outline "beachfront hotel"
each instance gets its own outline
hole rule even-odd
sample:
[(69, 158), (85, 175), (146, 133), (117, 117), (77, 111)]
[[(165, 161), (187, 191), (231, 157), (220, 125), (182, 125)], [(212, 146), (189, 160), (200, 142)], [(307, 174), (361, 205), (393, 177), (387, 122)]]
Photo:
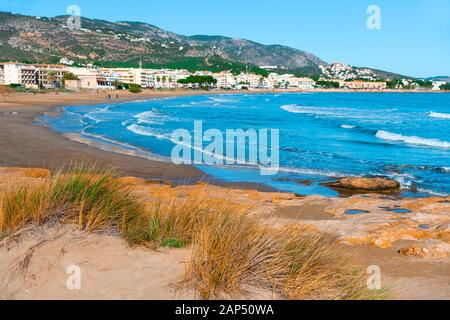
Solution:
[(63, 76), (67, 71), (67, 69), (61, 66), (55, 65), (31, 65), (12, 62), (0, 64), (0, 84), (9, 85), (13, 85), (15, 84), (23, 86), (28, 89), (32, 89), (45, 88), (45, 89), (58, 88), (62, 82)]

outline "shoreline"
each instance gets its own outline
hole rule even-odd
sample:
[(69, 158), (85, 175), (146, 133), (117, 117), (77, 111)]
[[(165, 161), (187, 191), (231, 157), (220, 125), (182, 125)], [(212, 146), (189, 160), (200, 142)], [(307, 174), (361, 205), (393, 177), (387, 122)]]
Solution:
[[(213, 185), (241, 189), (254, 189), (259, 191), (278, 192), (283, 193), (283, 191), (262, 183), (250, 182), (228, 182), (209, 175), (194, 166), (188, 165), (179, 166), (163, 160), (163, 156), (135, 147), (129, 149), (113, 143), (109, 144), (104, 141), (97, 141), (77, 135), (59, 133), (44, 125), (35, 123), (37, 119), (43, 115), (51, 116), (61, 113), (64, 106), (86, 106), (113, 103), (122, 103), (187, 96), (233, 94), (301, 93), (316, 92), (362, 92), (358, 90), (316, 90), (312, 91), (304, 90), (269, 90), (247, 91), (232, 90), (200, 91), (185, 90), (163, 91), (152, 91), (146, 90), (139, 94), (134, 94), (124, 91), (80, 92), (48, 93), (44, 94), (16, 93), (5, 98), (9, 101), (0, 103), (0, 165), (4, 167), (39, 167), (54, 169), (66, 164), (79, 162), (94, 163), (100, 167), (115, 167), (124, 175), (132, 176), (152, 180), (160, 180), (167, 181), (175, 185), (201, 183), (207, 182)], [(118, 94), (119, 99), (104, 100), (107, 93), (114, 97)]]
[[(202, 195), (205, 199), (226, 200), (242, 206), (252, 206), (251, 218), (258, 222), (274, 226), (303, 226), (333, 235), (338, 239), (339, 251), (348, 258), (351, 265), (365, 270), (369, 265), (378, 265), (383, 273), (383, 279), (397, 299), (448, 299), (450, 272), (450, 243), (447, 214), (450, 202), (450, 198), (431, 197), (424, 199), (394, 198), (381, 195), (359, 195), (342, 198), (329, 198), (316, 195), (299, 197), (294, 194), (261, 192), (254, 191), (258, 186), (254, 184), (221, 184), (172, 186), (129, 178), (128, 183), (147, 201), (175, 195), (189, 196)], [(165, 250), (157, 253), (127, 247), (120, 239), (108, 235), (86, 234), (69, 228), (51, 229), (41, 238), (35, 236), (43, 234), (41, 229), (32, 227), (26, 241), (9, 251), (0, 251), (2, 266), (4, 270), (30, 245), (45, 240), (45, 244), (36, 251), (28, 269), (36, 271), (36, 277), (25, 282), (19, 277), (13, 283), (18, 290), (2, 291), (9, 299), (32, 298), (53, 298), (55, 294), (72, 299), (90, 299), (90, 294), (107, 299), (112, 295), (130, 293), (134, 298), (157, 299), (176, 299), (180, 297), (168, 290), (168, 285), (184, 275), (184, 263), (189, 259), (190, 253), (188, 249)], [(98, 164), (110, 165), (116, 164), (127, 176), (155, 180), (162, 176), (161, 180), (184, 179), (187, 183), (194, 175), (200, 182), (206, 175), (192, 166), (183, 167), (103, 150), (70, 140), (47, 127), (34, 124), (36, 118), (45, 113), (56, 114), (61, 106), (97, 104), (104, 102), (104, 94), (67, 94), (17, 97), (8, 105), (0, 101), (0, 167), (4, 167), (4, 159), (8, 161), (8, 167), (52, 167), (51, 159), (63, 164), (65, 160), (96, 160)], [(101, 291), (104, 282), (92, 282), (95, 286), (84, 295), (74, 296), (65, 288), (55, 286), (49, 279), (56, 279), (57, 283), (65, 284), (66, 258), (79, 259), (81, 254), (93, 279), (124, 279), (120, 283), (122, 291)], [(16, 170), (0, 169), (0, 193), (15, 184), (29, 183), (30, 178)], [(123, 94), (123, 98), (113, 102), (124, 102), (137, 100), (179, 96), (186, 92), (172, 92), (167, 95), (161, 93), (135, 95)], [(136, 287), (142, 283), (141, 279), (157, 279), (146, 283), (145, 291), (137, 291)], [(49, 267), (49, 256), (55, 264), (62, 269)], [(129, 274), (137, 275), (135, 282), (130, 284)], [(68, 249), (63, 258), (60, 253), (60, 246)], [(407, 210), (412, 213), (396, 213), (395, 210)], [(362, 210), (360, 214), (349, 214), (357, 209)], [(40, 283), (28, 291), (23, 289)], [(99, 256), (108, 258), (101, 261), (97, 260)]]
[[(59, 114), (63, 106), (93, 106), (104, 103), (121, 103), (187, 96), (244, 93), (240, 91), (184, 91), (144, 91), (139, 94), (132, 94), (126, 91), (100, 92), (73, 92), (57, 93), (53, 92), (44, 94), (18, 93), (5, 97), (8, 102), (0, 101), (0, 166), (5, 167), (34, 167), (54, 169), (67, 164), (80, 162), (93, 163), (99, 167), (115, 167), (124, 175), (147, 179), (168, 181), (176, 185), (181, 185), (205, 182), (229, 188), (250, 189), (261, 191), (278, 191), (264, 184), (245, 182), (228, 182), (215, 179), (193, 166), (185, 165), (178, 166), (171, 163), (143, 157), (130, 153), (118, 152), (112, 148), (106, 150), (97, 146), (72, 139), (54, 131), (47, 126), (36, 124), (36, 120), (43, 115), (54, 115)], [(120, 99), (105, 100), (105, 95), (110, 93), (113, 97), (117, 93)], [(268, 93), (273, 91), (258, 91), (259, 94)]]
[[(125, 174), (146, 178), (153, 178), (175, 180), (204, 179), (205, 174), (193, 167), (185, 166), (177, 166), (167, 163), (148, 160), (128, 155), (119, 154), (115, 152), (102, 150), (69, 139), (45, 126), (35, 124), (36, 119), (45, 114), (55, 114), (60, 112), (59, 108), (65, 105), (95, 105), (105, 102), (104, 93), (52, 93), (43, 95), (17, 94), (9, 98), (7, 103), (0, 103), (0, 165), (8, 167), (40, 167), (51, 168), (68, 163), (81, 161), (116, 167)], [(130, 101), (169, 97), (172, 95), (165, 93), (140, 94), (136, 95), (125, 92), (120, 92), (120, 98), (110, 102), (118, 102), (122, 103)]]

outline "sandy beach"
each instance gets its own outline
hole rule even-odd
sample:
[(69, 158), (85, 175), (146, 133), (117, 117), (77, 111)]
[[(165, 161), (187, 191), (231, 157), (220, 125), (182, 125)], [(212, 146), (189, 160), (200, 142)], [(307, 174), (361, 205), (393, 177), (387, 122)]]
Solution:
[[(302, 225), (335, 235), (339, 241), (341, 250), (350, 257), (352, 263), (364, 269), (371, 265), (379, 265), (382, 271), (384, 284), (392, 290), (395, 299), (448, 299), (450, 295), (450, 254), (448, 217), (450, 198), (400, 199), (377, 195), (358, 195), (345, 198), (327, 198), (318, 196), (300, 197), (293, 194), (260, 192), (246, 189), (256, 189), (255, 184), (226, 190), (219, 186), (187, 186), (149, 185), (145, 180), (130, 178), (130, 183), (135, 186), (138, 194), (148, 200), (171, 194), (178, 195), (202, 194), (208, 199), (218, 198), (253, 207), (251, 217), (264, 224), (275, 226)], [(13, 243), (1, 243), (0, 275), (3, 284), (8, 284), (0, 297), (6, 299), (49, 299), (53, 298), (80, 299), (196, 299), (194, 291), (176, 291), (173, 286), (182, 279), (186, 270), (185, 264), (189, 257), (189, 249), (154, 251), (143, 249), (130, 248), (121, 240), (111, 235), (88, 235), (71, 227), (55, 229), (43, 227), (24, 230)], [(15, 94), (6, 97), (7, 102), (0, 102), (0, 167), (7, 167), (0, 170), (0, 194), (9, 188), (11, 181), (18, 184), (30, 183), (35, 178), (10, 167), (39, 168), (52, 168), (75, 161), (94, 162), (100, 166), (117, 167), (127, 176), (148, 179), (180, 181), (193, 181), (205, 179), (205, 174), (191, 166), (179, 166), (102, 150), (67, 139), (45, 127), (32, 124), (41, 114), (57, 112), (59, 106), (105, 103), (105, 93), (52, 93), (48, 94)], [(67, 291), (64, 284), (66, 265), (80, 263), (86, 266), (89, 286), (80, 292)], [(201, 93), (180, 91), (168, 92), (146, 92), (138, 95), (121, 92), (116, 102), (158, 98)], [(29, 265), (21, 276), (11, 277), (11, 269), (22, 258), (29, 258)], [(385, 207), (409, 209), (413, 214), (407, 216), (385, 211)], [(347, 210), (369, 210), (370, 215), (350, 216)], [(265, 291), (250, 298), (271, 298)], [(417, 230), (418, 224), (430, 226), (430, 230)], [(143, 279), (156, 279), (146, 284), (139, 285)], [(115, 286), (107, 285), (117, 279)], [(101, 253), (105, 259), (97, 259)]]
[[(110, 102), (117, 103), (140, 100), (157, 99), (181, 96), (212, 94), (225, 94), (242, 93), (242, 91), (187, 91), (183, 90), (173, 91), (153, 91), (147, 90), (139, 94), (133, 94), (126, 91), (100, 92), (76, 92), (39, 94), (23, 93), (14, 93), (4, 97), (0, 102), (0, 166), (7, 167), (43, 167), (53, 169), (69, 163), (77, 162), (94, 163), (100, 166), (104, 165), (118, 169), (124, 174), (148, 179), (165, 180), (183, 184), (201, 180), (225, 186), (244, 188), (256, 188), (263, 191), (272, 189), (264, 185), (245, 183), (229, 183), (211, 180), (206, 174), (191, 166), (177, 166), (168, 162), (156, 161), (120, 153), (102, 149), (63, 136), (44, 126), (34, 125), (36, 119), (45, 114), (57, 114), (60, 106), (93, 105)], [(251, 93), (261, 94), (273, 91), (259, 90)], [(113, 97), (110, 101), (105, 99), (108, 93)], [(289, 90), (279, 92), (298, 92)]]
[[(51, 93), (42, 95), (22, 94), (16, 94), (7, 97), (7, 102), (0, 102), (0, 165), (5, 166), (34, 167), (54, 167), (75, 161), (90, 162), (116, 167), (130, 175), (149, 178), (178, 180), (201, 179), (205, 175), (194, 168), (185, 166), (175, 166), (168, 163), (163, 163), (96, 149), (83, 144), (71, 141), (53, 132), (47, 127), (32, 125), (36, 118), (45, 113), (57, 112), (57, 106), (68, 105), (84, 105), (104, 103), (106, 94), (102, 93)], [(112, 101), (116, 103), (133, 100), (159, 98), (178, 95), (181, 93), (155, 92), (133, 95), (126, 92), (119, 92), (120, 98)]]

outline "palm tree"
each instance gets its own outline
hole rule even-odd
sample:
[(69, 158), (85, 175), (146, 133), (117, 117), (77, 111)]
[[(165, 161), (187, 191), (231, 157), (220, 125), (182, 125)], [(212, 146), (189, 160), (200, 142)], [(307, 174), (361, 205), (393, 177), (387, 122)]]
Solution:
[(53, 84), (56, 88), (56, 82), (57, 78), (56, 73), (57, 72), (51, 71), (47, 73), (47, 81), (51, 84)]

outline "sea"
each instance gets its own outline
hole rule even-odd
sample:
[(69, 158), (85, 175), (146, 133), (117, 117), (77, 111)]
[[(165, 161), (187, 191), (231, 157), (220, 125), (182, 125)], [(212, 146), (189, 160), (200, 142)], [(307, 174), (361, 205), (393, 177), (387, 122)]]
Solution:
[(172, 138), (174, 130), (183, 129), (193, 133), (195, 121), (202, 121), (203, 130), (214, 129), (224, 132), (228, 129), (258, 130), (279, 129), (279, 170), (273, 175), (262, 175), (259, 168), (249, 165), (236, 164), (194, 165), (218, 181), (237, 183), (245, 182), (261, 184), (277, 190), (291, 192), (302, 195), (318, 194), (333, 197), (339, 194), (322, 184), (340, 177), (353, 176), (387, 177), (400, 181), (403, 197), (446, 196), (450, 194), (450, 95), (445, 93), (361, 93), (345, 92), (263, 93), (246, 92), (241, 94), (204, 95), (167, 98), (121, 103), (110, 101), (94, 106), (65, 106), (58, 116), (43, 116), (39, 121), (56, 131), (103, 148), (130, 153), (155, 160), (170, 161), (175, 143)]

